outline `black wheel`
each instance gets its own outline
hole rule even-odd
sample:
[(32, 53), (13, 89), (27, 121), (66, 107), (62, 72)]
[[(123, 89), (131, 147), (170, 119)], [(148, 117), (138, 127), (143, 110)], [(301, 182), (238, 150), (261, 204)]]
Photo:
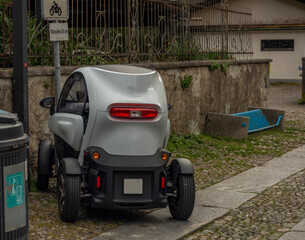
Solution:
[(195, 200), (195, 186), (194, 179), (193, 175), (185, 175), (181, 174), (176, 185), (177, 195), (178, 196), (172, 199), (171, 199), (169, 207), (171, 214), (175, 219), (180, 220), (187, 220), (191, 215), (193, 211)]
[(63, 221), (68, 222), (73, 222), (77, 219), (80, 207), (81, 198), (80, 185), (81, 181), (79, 175), (67, 175), (64, 166), (61, 166), (59, 172), (57, 182), (58, 207), (59, 213), (60, 216)]
[(58, 11), (58, 15), (61, 16), (62, 12), (61, 8), (59, 8)]
[(53, 159), (53, 151), (51, 141), (48, 139), (44, 139), (39, 142), (38, 158), (37, 179), (37, 188), (40, 190), (44, 191), (48, 190), (49, 178), (51, 176)]
[(54, 14), (54, 9), (52, 7), (49, 12), (52, 17)]

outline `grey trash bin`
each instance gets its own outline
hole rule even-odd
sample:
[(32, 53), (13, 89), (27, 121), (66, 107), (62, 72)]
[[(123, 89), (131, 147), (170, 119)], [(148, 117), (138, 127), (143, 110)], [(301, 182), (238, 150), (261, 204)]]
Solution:
[(18, 121), (16, 116), (10, 113), (0, 110), (0, 209), (0, 240), (23, 239), (27, 239), (29, 231), (28, 224), (28, 205), (27, 201), (28, 191), (28, 137), (24, 132), (22, 123)]

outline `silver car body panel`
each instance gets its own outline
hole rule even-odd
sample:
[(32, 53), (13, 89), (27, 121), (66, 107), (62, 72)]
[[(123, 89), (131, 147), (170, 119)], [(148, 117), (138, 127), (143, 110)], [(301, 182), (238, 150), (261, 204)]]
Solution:
[[(82, 137), (81, 153), (86, 149), (91, 146), (103, 148), (106, 152), (113, 155), (146, 156), (155, 154), (158, 148), (162, 147), (166, 147), (169, 135), (170, 124), (168, 118), (168, 108), (163, 81), (161, 77), (157, 71), (138, 67), (119, 65), (107, 65), (98, 67), (86, 67), (78, 69), (74, 72), (79, 72), (83, 74), (86, 84), (89, 100), (89, 117), (87, 127), (85, 133)], [(154, 119), (120, 119), (111, 117), (109, 110), (111, 106), (118, 106), (121, 104), (151, 104), (155, 105), (159, 115)], [(79, 162), (81, 166), (83, 162), (83, 154), (79, 154)]]
[(168, 119), (167, 118), (166, 131), (164, 140), (162, 148), (163, 147), (165, 150), (166, 148), (168, 143), (170, 132), (170, 120)]
[(82, 141), (83, 137), (84, 127), (83, 122), (83, 118), (79, 115), (67, 113), (56, 113), (49, 117), (49, 121), (48, 122), (50, 131), (61, 138), (66, 142), (76, 151), (80, 151)]
[(131, 156), (142, 155), (154, 155), (158, 148), (163, 147), (163, 143), (165, 138), (166, 131), (167, 113), (160, 114), (158, 118), (153, 120), (129, 120), (115, 119), (110, 116), (109, 112), (105, 112), (97, 111), (94, 130), (90, 140), (88, 146), (93, 146), (102, 147), (104, 150), (113, 155), (127, 155)]

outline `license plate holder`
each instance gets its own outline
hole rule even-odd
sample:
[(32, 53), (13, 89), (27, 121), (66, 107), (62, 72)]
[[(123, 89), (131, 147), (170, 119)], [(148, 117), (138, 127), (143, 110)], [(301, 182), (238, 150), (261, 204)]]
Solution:
[(143, 179), (141, 178), (142, 179), (137, 178), (137, 179), (128, 178), (124, 178), (123, 194), (126, 195), (142, 195), (143, 193)]

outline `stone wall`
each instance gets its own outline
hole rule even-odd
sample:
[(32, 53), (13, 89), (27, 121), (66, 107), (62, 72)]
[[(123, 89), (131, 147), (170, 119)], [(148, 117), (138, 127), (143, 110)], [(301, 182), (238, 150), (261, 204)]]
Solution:
[[(153, 68), (159, 71), (164, 81), (167, 93), (168, 102), (173, 106), (168, 115), (171, 121), (171, 130), (180, 134), (193, 133), (197, 134), (203, 132), (207, 112), (225, 113), (225, 114), (244, 111), (251, 105), (263, 107), (267, 107), (267, 92), (269, 81), (269, 59), (262, 60), (226, 61), (218, 61), (218, 63), (224, 65), (229, 64), (225, 72), (219, 68), (213, 71), (208, 70), (212, 61), (197, 61), (165, 63), (137, 64), (139, 66)], [(54, 70), (53, 67), (33, 67), (29, 69), (29, 120), (30, 150), (32, 167), (37, 160), (37, 152), (39, 139), (50, 137), (47, 122), (49, 111), (39, 106), (40, 99), (55, 94)], [(12, 87), (13, 69), (4, 69), (0, 71), (0, 109), (12, 112)], [(62, 78), (62, 84), (76, 67), (61, 67)], [(190, 86), (184, 89), (181, 86), (181, 80), (186, 76), (191, 76), (192, 80)]]
[[(204, 131), (206, 112), (226, 113), (224, 114), (246, 111), (248, 106), (256, 106), (267, 107), (267, 90), (269, 82), (269, 61), (265, 60), (253, 60), (240, 62), (234, 61), (219, 61), (220, 64), (230, 63), (226, 71), (221, 71), (221, 69), (210, 71), (208, 67), (212, 62), (195, 62), (179, 63), (164, 70), (164, 66), (155, 64), (153, 67), (159, 71), (164, 81), (167, 92), (168, 101), (173, 107), (170, 111), (169, 116), (172, 125), (171, 130), (180, 134), (193, 133), (197, 134)], [(181, 86), (181, 80), (185, 75), (192, 76), (193, 78), (190, 87), (183, 90)]]

